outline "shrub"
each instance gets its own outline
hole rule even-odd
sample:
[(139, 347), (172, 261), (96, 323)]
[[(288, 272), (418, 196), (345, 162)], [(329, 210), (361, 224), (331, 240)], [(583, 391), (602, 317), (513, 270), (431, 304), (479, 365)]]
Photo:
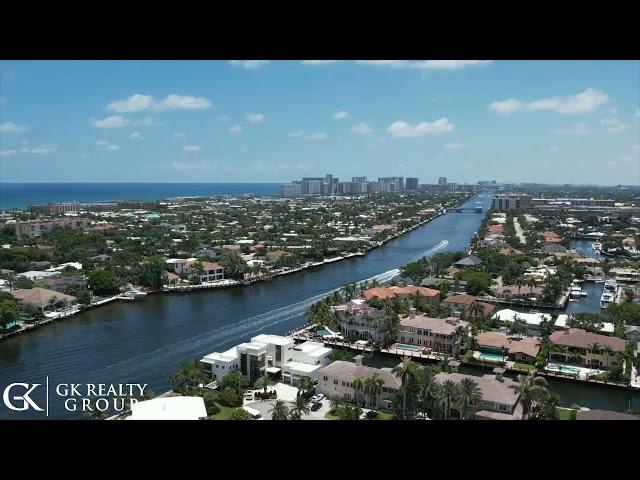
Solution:
[(241, 397), (234, 389), (230, 388), (226, 388), (218, 394), (218, 402), (223, 405), (229, 407), (237, 407), (241, 406), (243, 402)]

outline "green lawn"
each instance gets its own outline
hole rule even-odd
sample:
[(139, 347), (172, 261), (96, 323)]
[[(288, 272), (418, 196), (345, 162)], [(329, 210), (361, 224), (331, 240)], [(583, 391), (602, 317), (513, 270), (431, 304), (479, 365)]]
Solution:
[(229, 420), (230, 417), (235, 408), (229, 407), (224, 406), (218, 403), (216, 403), (220, 410), (218, 413), (211, 417), (209, 417), (210, 419), (219, 420)]
[(329, 413), (326, 413), (325, 416), (326, 419), (331, 420), (338, 420), (338, 417)]
[(523, 363), (517, 362), (514, 364), (514, 368), (519, 369), (530, 371), (535, 369), (535, 367), (534, 365)]
[(559, 416), (560, 420), (570, 420), (570, 415), (573, 410), (570, 409), (557, 407), (557, 409)]
[(378, 415), (377, 420), (391, 420), (393, 419), (393, 415), (392, 413), (380, 410), (378, 410)]

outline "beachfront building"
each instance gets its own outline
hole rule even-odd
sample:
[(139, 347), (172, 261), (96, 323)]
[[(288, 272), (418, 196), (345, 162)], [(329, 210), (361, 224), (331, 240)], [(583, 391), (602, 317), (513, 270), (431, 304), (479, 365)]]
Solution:
[(558, 348), (552, 350), (550, 354), (550, 361), (555, 362), (568, 363), (598, 369), (609, 369), (614, 366), (622, 366), (618, 363), (623, 360), (618, 358), (615, 354), (624, 354), (626, 342), (620, 338), (593, 333), (577, 328), (570, 328), (562, 331), (553, 332), (549, 337), (551, 344)]
[(437, 352), (446, 353), (452, 356), (457, 356), (459, 352), (460, 337), (467, 334), (468, 328), (468, 322), (459, 319), (455, 317), (450, 317), (445, 319), (433, 318), (412, 314), (401, 320), (397, 337), (400, 344), (405, 344), (414, 345)]
[(203, 370), (211, 374), (213, 380), (219, 380), (232, 370), (239, 369), (243, 375), (253, 382), (266, 373), (276, 376), (282, 375), (283, 380), (289, 383), (295, 383), (302, 377), (317, 379), (317, 371), (323, 366), (329, 363), (330, 359), (331, 349), (325, 348), (323, 344), (309, 341), (295, 347), (292, 337), (262, 334), (252, 338), (250, 342), (240, 344), (224, 352), (215, 352), (205, 356), (200, 361)]
[(369, 340), (380, 343), (383, 339), (382, 319), (386, 313), (382, 310), (374, 308), (366, 304), (365, 300), (361, 299), (353, 299), (343, 304), (331, 307), (331, 312), (340, 317), (341, 321), (338, 327), (345, 338), (357, 338), (360, 340)]
[(91, 222), (88, 218), (75, 217), (73, 218), (61, 218), (21, 221), (15, 223), (15, 232), (17, 237), (30, 237), (28, 238), (38, 237), (44, 234), (50, 233), (56, 228), (66, 228), (84, 230), (88, 228)]
[(480, 390), (482, 398), (477, 407), (470, 407), (473, 417), (480, 419), (503, 420), (518, 420), (522, 418), (522, 411), (519, 401), (520, 395), (516, 393), (515, 389), (518, 383), (513, 380), (502, 376), (502, 370), (497, 370), (494, 375), (488, 374), (481, 376), (475, 376), (458, 373), (440, 373), (435, 376), (435, 381), (441, 385), (448, 380), (457, 383), (466, 378), (473, 380), (478, 386)]
[(375, 399), (359, 391), (360, 399), (365, 400), (367, 405), (376, 408), (391, 408), (394, 395), (400, 388), (402, 384), (400, 378), (393, 374), (390, 368), (376, 368), (364, 366), (362, 354), (354, 357), (355, 362), (343, 361), (335, 361), (320, 369), (318, 383), (316, 390), (328, 397), (336, 396), (347, 401), (354, 401), (356, 396), (354, 382), (356, 378), (366, 379), (376, 376), (382, 381), (382, 389)]

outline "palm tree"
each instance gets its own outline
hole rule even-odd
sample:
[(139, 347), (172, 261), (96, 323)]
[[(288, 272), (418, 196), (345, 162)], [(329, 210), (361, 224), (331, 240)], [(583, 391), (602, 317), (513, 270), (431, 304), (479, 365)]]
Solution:
[(482, 393), (477, 383), (470, 378), (466, 377), (460, 381), (458, 391), (458, 401), (461, 406), (462, 419), (468, 419), (468, 410), (469, 406), (478, 406), (482, 398)]
[(483, 305), (479, 302), (474, 302), (471, 307), (469, 311), (469, 318), (472, 318), (477, 321), (479, 317), (480, 318), (484, 317), (484, 309)]
[(353, 383), (354, 393), (354, 399), (355, 403), (359, 405), (360, 403), (361, 392), (363, 392), (365, 384), (365, 380), (361, 377), (356, 377), (358, 378), (355, 378)]
[(517, 376), (518, 385), (509, 387), (515, 389), (516, 394), (520, 395), (520, 399), (523, 409), (523, 419), (529, 419), (530, 414), (533, 403), (542, 399), (547, 393), (547, 380), (543, 377), (536, 377), (533, 372), (526, 376), (520, 375)]
[(383, 380), (379, 378), (379, 374), (376, 372), (372, 376), (365, 379), (364, 390), (365, 394), (369, 396), (369, 406), (377, 406), (377, 402), (378, 396), (382, 390), (384, 384)]
[(435, 398), (438, 385), (434, 379), (433, 371), (429, 366), (422, 369), (419, 379), (419, 399), (423, 415), (426, 414), (428, 408), (432, 403)]
[(267, 392), (267, 388), (275, 384), (274, 380), (266, 374), (256, 380), (255, 384), (255, 388), (256, 387), (260, 389), (261, 387), (266, 395)]
[(282, 400), (277, 400), (273, 406), (274, 407), (267, 412), (271, 414), (272, 420), (285, 420), (289, 419), (289, 410), (284, 401)]
[(451, 409), (452, 403), (457, 399), (459, 386), (456, 383), (450, 380), (446, 380), (436, 391), (436, 401), (443, 406), (444, 414), (444, 420), (447, 420)]
[(303, 414), (309, 414), (310, 410), (309, 404), (305, 398), (301, 396), (297, 396), (295, 400), (294, 405), (290, 411), (290, 419), (295, 420), (300, 420)]
[(403, 399), (402, 408), (402, 420), (406, 419), (406, 413), (407, 393), (417, 379), (420, 369), (419, 365), (411, 360), (409, 357), (404, 357), (402, 363), (401, 363), (392, 369), (392, 373), (401, 379), (402, 387), (401, 386)]
[(330, 412), (334, 412), (335, 413), (341, 406), (344, 402), (341, 398), (335, 395), (330, 397)]
[(314, 383), (312, 379), (308, 377), (301, 377), (298, 383), (298, 389), (297, 396), (302, 396), (306, 398), (309, 391), (310, 392), (314, 387)]

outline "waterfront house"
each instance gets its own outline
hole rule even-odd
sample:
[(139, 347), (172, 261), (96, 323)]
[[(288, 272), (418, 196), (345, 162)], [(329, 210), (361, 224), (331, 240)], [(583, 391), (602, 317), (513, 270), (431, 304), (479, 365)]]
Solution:
[(274, 250), (276, 251), (271, 251), (266, 253), (265, 255), (266, 259), (273, 261), (276, 261), (283, 257), (287, 256), (291, 256), (294, 254), (292, 253), (287, 251), (281, 250)]
[(541, 297), (544, 289), (540, 287), (533, 287), (526, 285), (516, 286), (518, 285), (492, 285), (490, 288), (492, 295), (498, 299), (508, 300), (514, 298), (521, 298), (536, 299)]
[(234, 369), (238, 369), (252, 382), (266, 373), (275, 376), (281, 376), (286, 383), (296, 384), (301, 377), (308, 377), (316, 381), (318, 374), (318, 370), (330, 362), (331, 349), (324, 347), (322, 343), (308, 342), (295, 346), (292, 337), (262, 334), (252, 338), (250, 342), (240, 344), (224, 352), (215, 352), (205, 356), (199, 361), (204, 371), (211, 374), (213, 380), (218, 380)]
[[(204, 261), (199, 261), (202, 269), (197, 277), (198, 283), (211, 282), (224, 279), (224, 267), (218, 264)], [(195, 280), (196, 274), (194, 268), (198, 260), (195, 258), (189, 258), (187, 259), (170, 259), (166, 261), (174, 266), (174, 272), (179, 275), (185, 275)]]
[(341, 319), (339, 328), (345, 338), (357, 338), (361, 340), (371, 340), (380, 343), (383, 339), (383, 331), (381, 321), (385, 314), (384, 310), (374, 308), (366, 304), (364, 300), (360, 299), (353, 299), (350, 301), (340, 305), (330, 307), (333, 314), (337, 314)]
[(482, 261), (479, 257), (472, 255), (470, 255), (454, 263), (454, 266), (459, 268), (472, 267), (480, 265)]
[(575, 328), (570, 328), (565, 330), (553, 332), (550, 336), (550, 342), (558, 348), (558, 351), (552, 351), (550, 354), (550, 360), (556, 362), (575, 364), (587, 367), (601, 369), (609, 369), (613, 366), (618, 366), (619, 359), (615, 357), (617, 353), (624, 353), (626, 342), (622, 339), (615, 337), (602, 335)]
[(447, 353), (452, 356), (457, 356), (459, 352), (459, 336), (467, 334), (468, 328), (468, 322), (459, 319), (455, 317), (451, 317), (444, 319), (426, 317), (421, 315), (411, 315), (401, 320), (398, 332), (398, 339), (399, 343), (419, 346), (437, 352)]
[(394, 396), (402, 384), (400, 378), (393, 374), (390, 368), (376, 368), (363, 366), (363, 355), (357, 355), (354, 359), (355, 363), (347, 361), (335, 361), (320, 369), (316, 391), (325, 395), (330, 398), (336, 396), (347, 401), (354, 401), (356, 394), (354, 387), (354, 382), (356, 378), (368, 379), (376, 375), (383, 383), (381, 391), (376, 398), (372, 398), (363, 392), (359, 393), (368, 406), (391, 409)]
[(567, 248), (562, 245), (555, 243), (547, 243), (549, 244), (544, 244), (541, 248), (541, 252), (545, 254), (552, 253), (563, 253), (567, 251)]
[(477, 301), (477, 297), (472, 295), (464, 294), (458, 295), (453, 295), (446, 298), (442, 303), (446, 306), (448, 306), (457, 311), (465, 313), (469, 312), (473, 304), (473, 303)]
[(368, 300), (374, 297), (377, 297), (382, 300), (387, 299), (391, 299), (396, 297), (396, 293), (388, 288), (378, 287), (374, 287), (376, 288), (371, 288), (367, 290), (362, 293), (362, 297), (366, 300)]
[(624, 333), (625, 337), (630, 343), (635, 344), (640, 342), (640, 326), (630, 325), (626, 325), (624, 328)]
[(536, 338), (527, 338), (519, 339), (511, 338), (501, 333), (492, 331), (480, 332), (477, 336), (477, 343), (479, 351), (485, 351), (491, 353), (503, 354), (513, 361), (518, 362), (522, 362), (531, 364), (535, 362), (540, 350), (540, 340)]
[(76, 297), (52, 290), (37, 287), (30, 289), (18, 289), (10, 292), (12, 296), (16, 299), (19, 304), (32, 306), (44, 312), (53, 311), (60, 308), (65, 308), (76, 303), (77, 299)]
[(436, 375), (434, 379), (437, 383), (442, 384), (448, 380), (458, 383), (467, 378), (472, 380), (477, 384), (481, 394), (481, 399), (478, 406), (470, 408), (473, 417), (480, 419), (509, 420), (522, 419), (522, 413), (519, 401), (520, 396), (516, 393), (515, 387), (519, 384), (509, 378), (503, 377), (501, 371), (497, 371), (495, 375), (487, 374), (480, 376), (475, 376), (458, 373), (448, 373), (442, 372)]
[(435, 304), (439, 303), (439, 299), (440, 291), (434, 289), (418, 286), (411, 285), (402, 287), (398, 286), (393, 286), (389, 288), (397, 297), (402, 298), (407, 298), (419, 295), (426, 298), (429, 302)]
[(559, 235), (554, 232), (550, 231), (547, 231), (542, 233), (542, 238), (543, 236), (544, 243), (548, 244), (551, 243), (558, 244), (556, 243), (561, 243), (562, 239)]

